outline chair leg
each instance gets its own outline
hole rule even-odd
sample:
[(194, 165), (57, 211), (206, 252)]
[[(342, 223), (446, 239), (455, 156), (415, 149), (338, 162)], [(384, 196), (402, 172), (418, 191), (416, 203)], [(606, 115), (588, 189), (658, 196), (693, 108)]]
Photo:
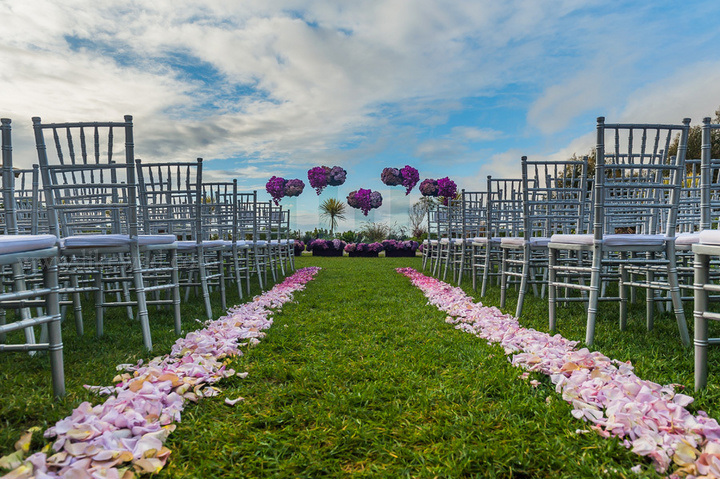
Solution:
[(500, 283), (501, 290), (500, 307), (504, 309), (506, 302), (507, 278), (506, 272), (507, 270), (507, 260), (508, 252), (506, 248), (502, 248), (502, 256), (500, 272), (501, 278), (501, 285)]
[(619, 326), (621, 331), (626, 330), (627, 324), (628, 302), (628, 288), (626, 284), (628, 281), (628, 272), (624, 265), (624, 263), (628, 256), (626, 252), (621, 252), (620, 255), (621, 262), (619, 266), (620, 279), (618, 287), (619, 288), (620, 306)]
[(98, 271), (93, 275), (95, 300), (95, 308), (96, 336), (99, 338), (104, 335), (104, 306), (103, 304), (105, 300), (104, 295), (103, 276), (102, 269), (98, 267)]
[(43, 259), (43, 273), (45, 285), (51, 291), (46, 295), (45, 302), (46, 315), (53, 317), (48, 326), (48, 347), (52, 378), (53, 392), (56, 397), (62, 397), (66, 394), (65, 385), (63, 350), (63, 346), (61, 332), (61, 318), (59, 308), (59, 290), (57, 257)]
[(557, 288), (555, 284), (556, 280), (556, 272), (555, 268), (558, 255), (558, 251), (555, 249), (549, 249), (548, 256), (548, 305), (549, 327), (550, 334), (555, 334), (556, 330), (556, 312), (555, 308)]
[(199, 274), (199, 278), (201, 286), (203, 300), (205, 307), (206, 315), (209, 320), (213, 320), (210, 298), (205, 261), (205, 256), (202, 247), (199, 247), (197, 251), (198, 264)]
[(227, 311), (226, 293), (225, 276), (224, 253), (220, 248), (217, 252), (217, 257), (219, 277), (219, 285), (221, 300), (221, 307), (223, 311)]
[(524, 299), (526, 293), (528, 289), (528, 277), (530, 273), (530, 256), (531, 252), (529, 246), (525, 246), (523, 254), (524, 254), (523, 262), (522, 275), (519, 290), (515, 316), (518, 318), (521, 316), (523, 307)]
[[(84, 333), (84, 327), (81, 303), (80, 292), (72, 292), (72, 300), (74, 312), (75, 320), (76, 331), (78, 336), (82, 336)], [(75, 289), (79, 288), (79, 282), (77, 274), (70, 273), (70, 284), (71, 288)]]
[(694, 268), (694, 282), (695, 286), (694, 295), (694, 363), (695, 391), (698, 391), (706, 387), (708, 370), (707, 363), (708, 335), (708, 320), (703, 316), (708, 306), (708, 292), (703, 287), (709, 281), (709, 256), (695, 253)]
[(595, 327), (601, 282), (601, 262), (603, 253), (601, 248), (595, 247), (593, 251), (593, 257), (591, 271), (590, 291), (586, 330), (586, 343), (589, 347), (593, 344), (595, 329)]
[(484, 297), (486, 293), (486, 289), (488, 284), (489, 278), (489, 273), (491, 265), (490, 256), (491, 258), (491, 246), (489, 242), (484, 246), (485, 250), (485, 259), (484, 263), (483, 276), (481, 288), (481, 292), (480, 296)]
[(146, 299), (146, 294), (144, 286), (144, 279), (142, 273), (142, 265), (140, 259), (140, 254), (137, 245), (131, 245), (131, 257), (132, 271), (136, 293), (137, 305), (137, 318), (139, 319), (142, 333), (144, 346), (148, 351), (152, 351), (152, 342), (149, 324), (149, 317)]
[[(654, 326), (655, 290), (651, 288), (651, 284), (654, 280), (654, 272), (648, 271), (646, 275), (647, 286), (646, 295), (646, 326), (648, 331), (652, 330)], [(646, 254), (648, 262), (654, 261), (655, 257), (654, 253), (650, 252)]]
[(173, 312), (175, 332), (179, 337), (182, 333), (181, 318), (180, 297), (179, 274), (177, 256), (177, 251), (173, 249), (168, 252), (168, 257), (171, 267), (171, 280), (174, 285), (172, 289)]
[(674, 250), (674, 242), (667, 246), (668, 269), (667, 274), (674, 311), (682, 343), (686, 347), (690, 346), (690, 340), (683, 308), (680, 290)]

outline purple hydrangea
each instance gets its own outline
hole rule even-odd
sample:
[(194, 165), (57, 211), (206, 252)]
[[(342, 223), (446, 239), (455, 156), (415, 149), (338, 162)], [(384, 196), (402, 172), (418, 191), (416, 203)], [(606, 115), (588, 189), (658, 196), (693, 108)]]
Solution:
[(278, 205), (281, 199), (285, 194), (285, 185), (286, 181), (283, 177), (272, 176), (266, 184), (266, 190), (272, 197), (276, 205)]
[(345, 183), (347, 173), (346, 170), (339, 166), (333, 166), (327, 174), (327, 184), (330, 186), (339, 186)]
[(418, 242), (414, 241), (385, 240), (382, 243), (383, 248), (387, 251), (416, 251), (419, 246)]
[(355, 252), (357, 248), (357, 244), (355, 243), (350, 243), (345, 246), (344, 251), (348, 252), (349, 253)]
[(300, 256), (305, 249), (305, 243), (302, 241), (298, 240), (294, 240), (294, 252), (295, 256)]
[(298, 179), (290, 179), (285, 182), (284, 189), (284, 195), (290, 197), (299, 196), (303, 192), (305, 184), (302, 180)]
[(382, 205), (382, 197), (379, 192), (361, 188), (361, 189), (351, 192), (347, 197), (347, 202), (349, 206), (362, 210), (365, 216), (367, 216), (369, 211)]
[(323, 189), (327, 186), (328, 182), (327, 176), (330, 169), (325, 166), (318, 166), (310, 169), (307, 174), (310, 185), (312, 187), (316, 190), (318, 196), (320, 195)]
[(438, 185), (438, 181), (433, 179), (426, 179), (421, 182), (419, 189), (420, 193), (424, 196), (428, 196), (433, 197), (438, 196), (438, 192), (439, 190)]
[(396, 168), (386, 167), (388, 168), (384, 168), (381, 174), (381, 180), (385, 185), (389, 186), (393, 186), (400, 185), (403, 181), (400, 171)]
[(453, 180), (451, 180), (447, 177), (439, 179), (437, 182), (438, 186), (438, 196), (443, 197), (442, 202), (444, 205), (448, 205), (448, 200), (454, 198), (456, 194), (457, 190), (457, 186)]
[(382, 252), (383, 248), (382, 244), (375, 242), (368, 245), (368, 251), (371, 252), (377, 253)]
[(399, 171), (402, 178), (402, 184), (406, 189), (406, 194), (407, 196), (415, 186), (419, 180), (419, 175), (418, 170), (413, 167), (407, 165)]

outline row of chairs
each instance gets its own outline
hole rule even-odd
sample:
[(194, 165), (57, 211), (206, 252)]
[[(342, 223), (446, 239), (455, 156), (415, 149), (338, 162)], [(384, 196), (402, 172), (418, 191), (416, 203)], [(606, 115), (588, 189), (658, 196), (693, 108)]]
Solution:
[[(83, 305), (87, 296), (93, 300), (97, 336), (103, 336), (105, 311), (112, 307), (122, 308), (139, 323), (145, 349), (152, 350), (149, 307), (154, 305), (172, 310), (175, 334), (182, 334), (181, 296), (200, 295), (208, 319), (212, 319), (211, 292), (219, 292), (222, 310), (227, 309), (227, 284), (236, 289), (240, 299), (249, 293), (252, 279), (263, 289), (294, 269), (293, 242), (290, 238), (289, 211), (269, 202), (258, 201), (256, 192), (240, 193), (236, 181), (212, 182), (203, 180), (203, 162), (146, 162), (135, 159), (132, 116), (126, 116), (121, 122), (43, 123), (40, 118), (32, 118), (39, 164), (30, 169), (13, 169), (10, 119), (2, 119), (2, 169), (4, 210), (0, 240), (0, 262), (3, 266), (3, 292), (0, 296), (0, 351), (50, 351), (54, 394), (65, 394), (60, 323), (72, 307), (77, 335), (84, 334)], [(7, 341), (10, 333), (23, 330), (25, 340)], [(36, 340), (35, 327), (40, 326), (40, 341)], [(15, 308), (14, 314), (4, 312)]]
[[(500, 286), (501, 307), (505, 306), (508, 290), (515, 284), (518, 292), (516, 316), (522, 316), (524, 300), (529, 291), (548, 299), (549, 331), (557, 329), (557, 305), (569, 302), (585, 302), (587, 311), (586, 344), (593, 344), (599, 301), (618, 302), (620, 330), (627, 327), (628, 303), (633, 301), (638, 288), (646, 291), (646, 329), (653, 329), (655, 310), (662, 309), (674, 314), (682, 345), (691, 345), (682, 301), (693, 298), (687, 293), (694, 292), (696, 389), (707, 385), (707, 346), (720, 343), (720, 339), (708, 339), (708, 320), (720, 320), (720, 314), (707, 311), (711, 294), (720, 292), (714, 281), (719, 275), (711, 260), (720, 256), (720, 160), (711, 159), (711, 132), (720, 128), (707, 117), (703, 122), (702, 158), (686, 159), (690, 119), (676, 125), (654, 124), (608, 124), (603, 117), (598, 118), (594, 169), (589, 171), (588, 158), (570, 161), (532, 161), (522, 157), (520, 179), (498, 179), (489, 177), (485, 191), (462, 191), (460, 196), (433, 208), (428, 215), (429, 238), (424, 247), (423, 267), (446, 280), (449, 273), (459, 284), (467, 273), (482, 297), (493, 280)], [(676, 142), (676, 155), (667, 155)]]

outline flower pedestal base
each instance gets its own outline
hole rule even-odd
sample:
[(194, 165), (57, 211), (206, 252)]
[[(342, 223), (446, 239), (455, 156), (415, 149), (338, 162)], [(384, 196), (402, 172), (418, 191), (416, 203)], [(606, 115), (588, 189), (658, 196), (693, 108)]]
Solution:
[(415, 257), (416, 255), (416, 251), (410, 250), (399, 250), (395, 251), (386, 251), (385, 254), (386, 257)]
[(360, 252), (354, 251), (356, 252), (350, 252), (348, 253), (349, 257), (378, 257), (379, 253), (377, 252)]
[(320, 249), (313, 249), (312, 254), (314, 255), (312, 256), (334, 257), (338, 257), (343, 256), (343, 250), (327, 249), (328, 250)]

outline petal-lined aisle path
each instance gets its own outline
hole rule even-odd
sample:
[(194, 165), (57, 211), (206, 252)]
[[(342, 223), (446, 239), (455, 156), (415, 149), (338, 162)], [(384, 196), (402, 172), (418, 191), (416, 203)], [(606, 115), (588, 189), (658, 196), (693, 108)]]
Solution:
[[(170, 477), (233, 477), (523, 477), (618, 477), (619, 472), (636, 477), (630, 470), (640, 459), (616, 441), (575, 433), (581, 423), (571, 418), (569, 406), (547, 384), (535, 389), (522, 379), (500, 351), (444, 323), (445, 314), (426, 305), (427, 300), (394, 269), (410, 262), (402, 259), (302, 258), (324, 269), (295, 302), (285, 306), (261, 344), (232, 367), (250, 373), (241, 381), (230, 380), (238, 389), (226, 388), (226, 395), (246, 398), (231, 408), (218, 401), (207, 401), (185, 411), (184, 419), (167, 442), (174, 454), (163, 473)], [(645, 467), (649, 474), (654, 474), (649, 463)]]

